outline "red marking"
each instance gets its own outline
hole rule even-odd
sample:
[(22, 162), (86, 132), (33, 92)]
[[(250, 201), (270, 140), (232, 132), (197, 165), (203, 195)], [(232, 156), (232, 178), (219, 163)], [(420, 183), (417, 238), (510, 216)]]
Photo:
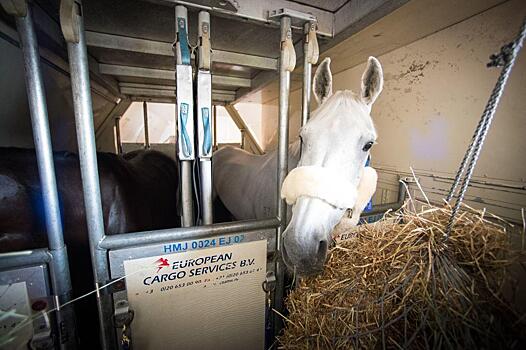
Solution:
[(32, 309), (35, 311), (40, 311), (44, 310), (47, 306), (47, 302), (44, 300), (36, 300), (32, 305)]
[(157, 268), (157, 273), (164, 267), (168, 267), (170, 266), (168, 260), (168, 259), (163, 258), (159, 258), (155, 263), (157, 264), (158, 270)]

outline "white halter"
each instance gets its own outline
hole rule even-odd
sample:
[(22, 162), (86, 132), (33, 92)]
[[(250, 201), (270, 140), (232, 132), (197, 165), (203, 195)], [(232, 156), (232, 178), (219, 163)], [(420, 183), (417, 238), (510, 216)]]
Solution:
[(302, 166), (292, 170), (285, 179), (281, 191), (281, 197), (285, 199), (288, 205), (292, 205), (302, 196), (320, 199), (338, 208), (345, 209), (351, 208), (355, 205), (357, 194), (356, 186), (351, 183), (331, 169), (319, 166)]
[(284, 180), (281, 192), (281, 197), (285, 199), (288, 205), (293, 205), (299, 197), (303, 196), (320, 199), (338, 208), (345, 209), (353, 209), (353, 217), (361, 213), (376, 190), (377, 178), (377, 174), (374, 168), (368, 166), (362, 169), (359, 183), (357, 188), (348, 181), (330, 169), (318, 166), (304, 166), (293, 169)]

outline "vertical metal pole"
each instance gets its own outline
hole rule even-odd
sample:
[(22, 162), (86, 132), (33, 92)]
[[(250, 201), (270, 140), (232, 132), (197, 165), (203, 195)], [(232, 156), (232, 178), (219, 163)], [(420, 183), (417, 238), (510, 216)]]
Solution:
[(198, 36), (199, 40), (198, 55), (197, 96), (198, 151), (200, 170), (200, 199), (202, 211), (202, 223), (206, 225), (213, 223), (212, 186), (212, 172), (211, 159), (213, 150), (212, 137), (212, 115), (211, 117), (212, 102), (211, 93), (212, 89), (211, 74), (210, 70), (211, 66), (210, 22), (210, 14), (205, 11), (200, 11), (198, 18)]
[[(281, 17), (281, 49), (279, 71), (280, 76), (279, 89), (278, 154), (277, 167), (277, 215), (280, 221), (280, 225), (277, 231), (276, 250), (278, 254), (281, 252), (282, 234), (287, 225), (287, 204), (280, 196), (282, 184), (288, 172), (288, 160), (289, 120), (288, 116), (290, 83), (290, 73), (294, 68), (290, 61), (290, 57), (296, 55), (286, 50), (294, 50), (291, 39), (292, 38), (290, 17)], [(281, 312), (283, 308), (284, 284), (284, 271), (281, 259), (276, 259), (276, 286), (274, 296), (274, 305), (275, 309)], [(274, 328), (275, 334), (279, 333), (282, 321), (280, 315), (274, 314)]]
[(179, 149), (178, 156), (181, 162), (181, 189), (182, 211), (182, 227), (194, 226), (193, 193), (193, 163), (195, 158), (194, 145), (194, 120), (193, 115), (194, 111), (193, 100), (192, 73), (192, 68), (190, 65), (190, 53), (188, 41), (188, 22), (187, 9), (183, 6), (175, 6), (176, 28), (176, 76), (177, 94), (178, 142)]
[(205, 160), (200, 160), (201, 174), (201, 200), (203, 215), (203, 224), (208, 225), (213, 223), (213, 216), (212, 193), (212, 172), (211, 159)]
[(61, 310), (59, 305), (71, 300), (71, 284), (67, 253), (64, 241), (62, 224), (58, 196), (47, 110), (43, 81), (41, 71), (37, 40), (32, 19), (31, 7), (27, 5), (26, 16), (16, 16), (16, 24), (20, 39), (20, 44), (23, 54), (26, 86), (39, 174), (43, 198), (46, 226), (49, 248), (52, 258), (50, 265), (51, 282), (56, 303), (59, 308), (57, 315), (60, 348), (67, 348), (74, 347), (76, 341), (74, 312), (71, 306)]
[(91, 94), (88, 61), (81, 4), (79, 0), (61, 0), (60, 19), (63, 33), (67, 42), (73, 98), (77, 139), (87, 225), (89, 236), (89, 245), (94, 276), (100, 329), (101, 347), (107, 349), (115, 345), (114, 332), (112, 325), (112, 310), (111, 295), (106, 292), (103, 294), (100, 287), (109, 281), (109, 273), (107, 263), (106, 251), (98, 246), (104, 235), (103, 212), (102, 210), (98, 171)]
[(145, 149), (150, 149), (149, 133), (148, 124), (148, 110), (147, 103), (145, 100), (143, 103), (143, 107), (144, 127), (144, 140), (145, 138), (144, 145)]
[(240, 132), (241, 137), (240, 146), (241, 149), (245, 149), (246, 145), (245, 140), (245, 130), (243, 129), (241, 129)]
[(213, 104), (212, 108), (213, 122), (212, 127), (213, 125), (213, 149), (216, 150), (217, 150), (218, 146), (217, 135), (217, 106)]
[(121, 117), (117, 117), (116, 119), (115, 117), (115, 128), (116, 140), (117, 150), (117, 154), (121, 155), (123, 153), (121, 137), (120, 126), (120, 121)]
[(312, 64), (314, 64), (318, 61), (319, 51), (316, 36), (316, 24), (312, 22), (308, 22), (304, 24), (304, 50), (303, 75), (302, 98), (302, 111), (301, 126), (304, 126), (307, 122), (310, 116), (311, 89), (312, 71)]

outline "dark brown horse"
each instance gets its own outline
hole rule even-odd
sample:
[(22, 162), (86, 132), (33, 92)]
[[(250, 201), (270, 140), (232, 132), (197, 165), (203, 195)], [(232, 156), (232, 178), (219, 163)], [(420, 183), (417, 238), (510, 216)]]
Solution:
[[(178, 212), (178, 191), (179, 175), (177, 163), (166, 155), (156, 151), (134, 151), (123, 156), (107, 153), (98, 153), (98, 163), (105, 232), (111, 234), (179, 227), (180, 223)], [(12, 148), (0, 148), (0, 252), (14, 251), (45, 247), (47, 243), (45, 228), (42, 194), (39, 179), (35, 151), (31, 150)], [(93, 289), (93, 284), (84, 204), (78, 156), (70, 153), (55, 153), (54, 157), (59, 198), (65, 239), (68, 251), (74, 296), (79, 296)], [(79, 301), (76, 306), (79, 332), (82, 348), (97, 348), (97, 342), (94, 299)]]

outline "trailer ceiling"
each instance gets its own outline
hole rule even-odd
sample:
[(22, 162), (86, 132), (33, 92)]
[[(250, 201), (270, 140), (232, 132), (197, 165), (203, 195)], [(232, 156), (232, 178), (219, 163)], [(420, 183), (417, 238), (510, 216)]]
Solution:
[[(352, 0), (244, 0), (230, 1), (208, 0), (194, 0), (185, 2), (189, 11), (189, 40), (191, 45), (197, 45), (197, 13), (205, 7), (211, 14), (211, 39), (213, 50), (213, 90), (217, 92), (214, 98), (216, 103), (227, 103), (240, 100), (248, 94), (261, 89), (276, 79), (279, 53), (279, 23), (269, 18), (271, 10), (288, 9), (316, 16), (318, 23), (318, 39), (322, 50), (331, 46), (351, 35), (353, 26), (364, 19), (385, 15), (408, 0), (369, 0), (365, 2)], [(88, 51), (92, 59), (92, 70), (97, 76), (117, 97), (138, 100), (162, 99), (167, 101), (174, 99), (175, 93), (170, 87), (175, 85), (172, 44), (175, 36), (174, 7), (181, 1), (173, 0), (90, 0), (83, 2), (84, 18)], [(59, 22), (59, 0), (35, 0), (56, 27)], [(301, 22), (293, 20), (293, 35), (299, 66), (303, 55)], [(65, 47), (58, 27), (48, 34), (60, 46)], [(129, 84), (137, 84), (132, 89)]]

